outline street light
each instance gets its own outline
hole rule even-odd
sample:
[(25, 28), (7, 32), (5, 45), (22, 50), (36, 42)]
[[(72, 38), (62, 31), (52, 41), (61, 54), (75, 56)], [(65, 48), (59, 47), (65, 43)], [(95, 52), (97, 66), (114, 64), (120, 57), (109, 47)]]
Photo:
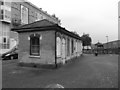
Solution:
[(107, 40), (107, 55), (108, 53), (108, 36), (106, 36)]

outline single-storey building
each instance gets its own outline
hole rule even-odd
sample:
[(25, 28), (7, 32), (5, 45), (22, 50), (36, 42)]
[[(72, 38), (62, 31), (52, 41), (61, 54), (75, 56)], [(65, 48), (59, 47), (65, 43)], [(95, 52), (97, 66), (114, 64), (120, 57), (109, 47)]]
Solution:
[(79, 57), (82, 53), (82, 42), (80, 36), (77, 35), (69, 31), (62, 27), (57, 24), (55, 24), (45, 19), (40, 21), (39, 21), (29, 24), (25, 24), (27, 25), (20, 26), (16, 28), (13, 28), (12, 31), (15, 31), (19, 33), (19, 46), (18, 44), (19, 52), (19, 57), (20, 63), (25, 64), (30, 64), (35, 66), (36, 65), (49, 65), (56, 66), (62, 63), (63, 64), (64, 64), (71, 59), (75, 57)]

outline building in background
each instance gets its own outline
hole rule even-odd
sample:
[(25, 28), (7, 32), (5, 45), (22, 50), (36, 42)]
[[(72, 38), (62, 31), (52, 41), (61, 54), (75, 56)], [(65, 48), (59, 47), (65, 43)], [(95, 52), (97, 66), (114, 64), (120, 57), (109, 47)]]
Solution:
[(117, 41), (113, 41), (106, 43), (103, 44), (104, 48), (104, 52), (110, 54), (108, 53), (113, 54), (111, 53), (116, 54), (120, 54), (120, 40), (115, 40)]
[(120, 54), (120, 40), (115, 40), (117, 41), (111, 41), (107, 43), (101, 43), (99, 46), (95, 45), (92, 47), (93, 52), (98, 51), (98, 53), (103, 54)]
[[(3, 53), (9, 50), (10, 49), (11, 49), (12, 42), (9, 41), (13, 41), (13, 39), (18, 42), (19, 41), (18, 38), (18, 34), (15, 32), (11, 31), (11, 28), (17, 27), (21, 25), (32, 23), (40, 20), (46, 19), (54, 23), (59, 25), (61, 24), (59, 19), (54, 15), (50, 15), (45, 11), (44, 11), (40, 8), (37, 7), (31, 3), (25, 0), (18, 0), (21, 2), (14, 2), (14, 0), (10, 0), (12, 2), (8, 2), (9, 0), (0, 0), (0, 50), (3, 50), (1, 51), (0, 52)], [(13, 38), (12, 39), (12, 40), (9, 39)]]

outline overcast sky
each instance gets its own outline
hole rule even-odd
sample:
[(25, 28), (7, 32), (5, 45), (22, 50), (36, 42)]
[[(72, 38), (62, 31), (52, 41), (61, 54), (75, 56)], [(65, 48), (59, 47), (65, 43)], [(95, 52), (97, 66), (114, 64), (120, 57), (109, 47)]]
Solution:
[(43, 9), (43, 10), (48, 12), (50, 15), (54, 14), (61, 19), (62, 26), (61, 24), (61, 26), (66, 28), (67, 30), (71, 31), (75, 31), (81, 36), (84, 34), (82, 33), (89, 34), (92, 39), (92, 43), (100, 42), (105, 43), (107, 40), (106, 36), (108, 35), (109, 39), (109, 41), (113, 41), (118, 39), (118, 1), (120, 0), (27, 0), (29, 1), (38, 7)]

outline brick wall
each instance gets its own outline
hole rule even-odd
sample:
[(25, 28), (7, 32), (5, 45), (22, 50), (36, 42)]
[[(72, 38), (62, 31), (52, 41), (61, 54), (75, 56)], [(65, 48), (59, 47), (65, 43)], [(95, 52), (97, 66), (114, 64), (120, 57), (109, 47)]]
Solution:
[[(29, 32), (19, 33), (19, 41), (20, 39), (19, 44), (19, 51), (20, 49), (19, 54), (19, 59), (21, 62), (30, 63), (35, 63), (50, 64), (54, 64), (55, 62), (55, 31), (43, 31), (41, 32)], [(30, 49), (30, 40), (28, 40), (28, 38), (31, 34), (35, 33), (42, 35), (42, 40), (40, 40), (40, 58), (37, 58), (29, 57)]]
[(58, 23), (58, 20), (54, 19), (53, 17), (49, 16), (50, 15), (41, 10), (33, 6), (26, 2), (12, 2), (12, 6), (11, 4), (12, 8), (12, 19), (15, 18), (19, 21), (21, 18), (20, 14), (21, 16), (20, 11), (21, 13), (21, 5), (22, 5), (29, 9), (28, 12), (28, 20), (29, 18), (28, 22), (31, 23), (35, 21), (36, 19), (36, 13), (34, 12), (36, 12), (40, 13), (43, 17), (40, 19), (44, 19), (45, 18), (51, 21)]

